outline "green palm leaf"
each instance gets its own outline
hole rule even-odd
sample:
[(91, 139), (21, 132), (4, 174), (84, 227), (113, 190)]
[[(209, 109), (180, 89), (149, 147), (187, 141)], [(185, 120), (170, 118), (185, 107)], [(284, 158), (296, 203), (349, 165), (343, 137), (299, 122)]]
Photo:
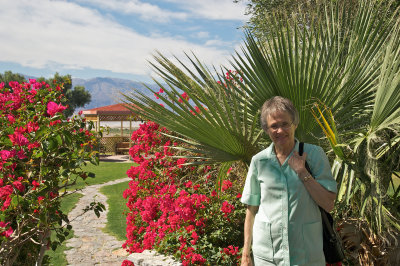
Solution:
[[(234, 94), (228, 97), (226, 88), (218, 82), (198, 60), (191, 60), (197, 72), (198, 76), (190, 72), (188, 68), (184, 66), (190, 75), (186, 74), (168, 59), (160, 55), (156, 59), (160, 66), (153, 65), (168, 87), (156, 81), (159, 86), (164, 89), (166, 95), (160, 94), (159, 98), (165, 104), (167, 108), (162, 107), (158, 102), (142, 93), (136, 92), (124, 95), (127, 103), (133, 103), (136, 107), (135, 112), (144, 117), (162, 125), (184, 137), (193, 148), (185, 149), (199, 155), (192, 158), (206, 160), (207, 163), (222, 162), (242, 161), (248, 164), (252, 156), (259, 150), (258, 143), (262, 132), (257, 123), (257, 114), (249, 113), (246, 104), (242, 104)], [(178, 101), (181, 92), (186, 92), (191, 101)], [(196, 114), (195, 105), (199, 108), (202, 114)]]
[(282, 27), (277, 21), (275, 28), (267, 38), (266, 43), (258, 43), (250, 34), (246, 34), (246, 43), (242, 50), (243, 56), (236, 54), (232, 61), (236, 71), (242, 73), (244, 81), (246, 93), (254, 101), (249, 105), (252, 112), (259, 109), (266, 99), (276, 95), (280, 95), (291, 99), (299, 111), (300, 119), (300, 124), (296, 133), (298, 138), (313, 143), (318, 143), (322, 133), (312, 116), (308, 107), (316, 98), (332, 109), (338, 119), (339, 129), (353, 129), (353, 125), (365, 121), (365, 114), (372, 111), (374, 95), (373, 84), (377, 79), (379, 67), (377, 60), (380, 56), (380, 48), (384, 44), (389, 32), (383, 20), (375, 16), (371, 5), (367, 3), (360, 7), (359, 12), (355, 18), (351, 20), (346, 12), (337, 6), (326, 9), (326, 22), (312, 21), (309, 26), (301, 29), (296, 25), (289, 27)]
[(399, 127), (400, 121), (400, 23), (398, 23), (391, 37), (386, 49), (383, 62), (380, 67), (379, 80), (376, 92), (376, 96), (374, 104), (373, 113), (371, 119), (371, 131), (377, 131), (386, 128)]

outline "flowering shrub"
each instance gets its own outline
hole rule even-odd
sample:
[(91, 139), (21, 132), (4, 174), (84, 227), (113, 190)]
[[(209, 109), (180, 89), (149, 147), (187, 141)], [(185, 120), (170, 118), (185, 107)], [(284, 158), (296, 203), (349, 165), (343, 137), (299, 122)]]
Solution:
[[(84, 178), (94, 175), (83, 172), (80, 167), (87, 163), (83, 160), (89, 160), (93, 163), (97, 163), (96, 153), (90, 148), (97, 144), (96, 137), (91, 131), (91, 124), (85, 130), (86, 122), (79, 116), (67, 121), (62, 112), (67, 108), (63, 105), (64, 97), (61, 93), (62, 85), (41, 83), (31, 80), (27, 83), (10, 82), (10, 90), (0, 83), (0, 217), (0, 264), (34, 265), (41, 262), (45, 250), (50, 246), (54, 248), (64, 240), (70, 228), (69, 224), (66, 229), (60, 225), (64, 222), (68, 223), (68, 218), (60, 211), (60, 199), (67, 194), (66, 188), (73, 183), (76, 178)], [(49, 242), (50, 230), (56, 231), (58, 240)]]
[(124, 260), (121, 265), (122, 266), (135, 266), (133, 262), (128, 260)]
[(235, 192), (242, 189), (234, 186), (231, 181), (236, 177), (229, 169), (227, 179), (222, 182), (222, 189), (218, 194), (215, 190), (215, 183), (218, 169), (207, 166), (191, 166), (185, 165), (187, 159), (181, 158), (177, 160), (171, 156), (178, 155), (171, 147), (178, 145), (165, 136), (167, 130), (152, 122), (147, 122), (132, 134), (133, 146), (130, 151), (130, 155), (138, 165), (130, 168), (127, 172), (128, 176), (132, 178), (128, 189), (124, 191), (123, 196), (128, 199), (127, 205), (130, 211), (127, 216), (127, 239), (123, 246), (130, 252), (141, 252), (146, 249), (154, 249), (163, 254), (172, 255), (181, 260), (184, 265), (237, 265), (240, 258), (239, 248), (243, 243), (243, 234), (244, 206), (238, 201), (240, 196)]

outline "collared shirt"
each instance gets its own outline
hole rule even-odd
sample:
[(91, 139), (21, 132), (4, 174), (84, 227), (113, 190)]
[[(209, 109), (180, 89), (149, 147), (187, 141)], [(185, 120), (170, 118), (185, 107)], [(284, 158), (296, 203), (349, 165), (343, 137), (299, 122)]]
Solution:
[[(317, 205), (294, 170), (289, 166), (288, 161), (294, 150), (298, 151), (298, 140), (294, 148), (284, 163), (281, 166), (274, 151), (273, 143), (266, 149), (253, 156), (249, 169), (241, 199), (241, 203), (260, 207), (255, 217), (253, 228), (253, 243), (252, 247), (254, 256), (279, 265), (325, 265), (325, 260), (323, 252), (322, 225), (320, 211)], [(331, 169), (327, 156), (321, 147), (309, 144), (304, 144), (304, 152), (308, 154), (306, 159), (317, 182), (330, 191), (337, 193), (336, 182), (332, 176)]]

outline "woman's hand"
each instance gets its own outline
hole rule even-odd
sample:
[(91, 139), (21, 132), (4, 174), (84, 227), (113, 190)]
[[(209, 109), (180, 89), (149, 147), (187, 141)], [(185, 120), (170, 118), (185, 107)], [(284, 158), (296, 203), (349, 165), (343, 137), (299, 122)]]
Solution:
[(243, 251), (242, 256), (241, 262), (241, 266), (253, 266), (253, 265), (250, 254), (251, 253)]
[(301, 157), (297, 151), (294, 151), (291, 157), (289, 158), (288, 163), (291, 168), (296, 172), (301, 180), (304, 176), (308, 175), (308, 172), (305, 167), (305, 163), (307, 155), (308, 154), (304, 152), (302, 156)]
[(305, 186), (307, 190), (311, 196), (317, 204), (328, 212), (332, 211), (334, 207), (334, 202), (336, 198), (336, 194), (327, 190), (321, 185), (313, 178), (307, 181), (304, 180), (305, 177), (310, 174), (305, 167), (306, 153), (301, 156), (295, 150), (293, 154), (289, 159), (288, 163), (292, 169), (296, 172), (300, 179), (304, 181)]
[(253, 226), (256, 213), (258, 212), (259, 206), (254, 206), (248, 205), (246, 210), (246, 214), (244, 228), (244, 244), (242, 252), (242, 255), (241, 266), (253, 266), (252, 260), (251, 257), (251, 252), (252, 234)]

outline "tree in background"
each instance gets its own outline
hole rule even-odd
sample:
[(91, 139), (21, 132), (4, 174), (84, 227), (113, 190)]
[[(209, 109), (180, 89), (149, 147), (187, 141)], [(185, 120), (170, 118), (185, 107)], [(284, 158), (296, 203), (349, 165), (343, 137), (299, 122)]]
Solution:
[(63, 76), (56, 72), (53, 78), (46, 79), (42, 77), (37, 80), (40, 81), (44, 81), (49, 84), (64, 84), (61, 92), (65, 95), (66, 101), (64, 104), (68, 105), (68, 108), (64, 112), (65, 116), (67, 117), (71, 116), (74, 112), (76, 108), (83, 106), (91, 101), (91, 96), (89, 92), (82, 86), (76, 86), (72, 89), (72, 79), (70, 74)]
[[(64, 111), (64, 115), (67, 117), (71, 116), (74, 112), (76, 108), (82, 107), (86, 104), (90, 103), (91, 99), (90, 93), (82, 86), (76, 86), (72, 89), (72, 80), (71, 75), (65, 75), (63, 76), (58, 73), (55, 73), (54, 77), (48, 78), (41, 77), (37, 79), (40, 82), (44, 81), (48, 84), (53, 87), (57, 84), (63, 84), (63, 87), (60, 87), (62, 92), (65, 96), (63, 104), (69, 107)], [(4, 82), (6, 88), (10, 88), (9, 83), (11, 81), (17, 81), (20, 83), (27, 81), (23, 75), (9, 71), (5, 71), (5, 73), (0, 75), (0, 82)]]
[[(254, 36), (261, 40), (265, 40), (265, 36), (274, 30), (275, 21), (278, 17), (281, 23), (286, 24), (287, 19), (288, 20), (298, 25), (309, 25), (310, 21), (314, 19), (321, 19), (326, 16), (324, 8), (326, 5), (333, 4), (338, 4), (342, 6), (353, 16), (356, 14), (358, 7), (362, 0), (288, 0), (249, 0), (247, 5), (246, 14), (250, 17), (244, 28), (250, 30)], [(378, 6), (377, 10), (381, 15), (389, 17), (394, 14), (396, 10), (400, 5), (400, 1), (390, 0), (377, 0), (374, 4)], [(244, 0), (234, 0), (235, 4)]]
[(13, 81), (18, 81), (16, 82), (22, 83), (26, 81), (26, 78), (22, 75), (17, 73), (13, 73), (10, 71), (5, 71), (4, 74), (1, 74), (0, 72), (0, 83), (3, 82), (4, 82), (4, 87), (9, 88), (11, 88), (12, 87), (8, 84)]

